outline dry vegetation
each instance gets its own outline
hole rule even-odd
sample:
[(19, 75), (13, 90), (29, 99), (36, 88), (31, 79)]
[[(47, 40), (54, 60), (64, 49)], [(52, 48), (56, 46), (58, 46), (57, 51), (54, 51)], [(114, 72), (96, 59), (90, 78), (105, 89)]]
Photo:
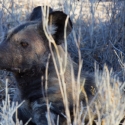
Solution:
[[(95, 0), (91, 0), (91, 2), (86, 0), (79, 0), (79, 2), (75, 0), (59, 1), (49, 1), (45, 3), (38, 0), (34, 2), (30, 0), (25, 1), (19, 0), (0, 0), (0, 40), (7, 30), (19, 24), (27, 19), (29, 14), (34, 6), (46, 4), (51, 6), (55, 10), (62, 10), (68, 14), (71, 18), (73, 22), (74, 29), (72, 33), (68, 39), (68, 50), (73, 60), (81, 65), (82, 60), (83, 58), (82, 70), (94, 73), (96, 78), (96, 83), (99, 89), (93, 100), (89, 103), (87, 107), (84, 107), (84, 104), (80, 103), (80, 111), (74, 110), (75, 117), (72, 125), (84, 125), (84, 120), (86, 116), (89, 116), (89, 121), (88, 125), (92, 125), (91, 121), (94, 115), (98, 115), (98, 119), (94, 120), (97, 125), (118, 125), (125, 115), (125, 103), (124, 94), (125, 96), (124, 84), (125, 76), (124, 78), (125, 69), (124, 71), (125, 51), (125, 1), (114, 0), (110, 2), (99, 2)], [(1, 120), (0, 125), (14, 125), (12, 119), (12, 115), (18, 106), (15, 107), (14, 105), (10, 106), (10, 101), (14, 91), (14, 87), (15, 81), (11, 73), (1, 71), (0, 76), (0, 95), (1, 101), (0, 111)], [(10, 86), (7, 90), (5, 82)], [(68, 111), (66, 111), (66, 115), (68, 118)], [(7, 83), (6, 78), (10, 78)], [(71, 121), (67, 119), (67, 124)], [(11, 94), (8, 97), (7, 93)], [(120, 124), (125, 125), (125, 122)], [(6, 100), (2, 102), (2, 99)], [(6, 89), (6, 95), (5, 92), (5, 87)], [(82, 111), (84, 113), (82, 116)], [(19, 122), (16, 123), (19, 124)]]

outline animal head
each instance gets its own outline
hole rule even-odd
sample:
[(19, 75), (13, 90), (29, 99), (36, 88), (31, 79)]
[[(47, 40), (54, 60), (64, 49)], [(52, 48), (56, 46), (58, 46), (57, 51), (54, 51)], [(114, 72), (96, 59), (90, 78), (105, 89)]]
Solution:
[[(44, 31), (43, 28), (43, 18), (41, 12), (41, 7), (36, 7), (32, 12), (30, 16), (29, 20), (22, 24), (15, 27), (7, 32), (3, 40), (0, 45), (0, 68), (15, 72), (20, 71), (20, 72), (24, 72), (26, 71), (34, 68), (39, 69), (45, 66), (46, 60), (47, 62), (48, 55), (50, 52), (49, 45), (49, 41), (48, 41)], [(50, 11), (48, 15), (48, 28), (56, 44), (59, 45), (64, 41), (64, 29), (66, 18), (67, 20), (67, 15), (64, 13), (60, 11), (54, 11), (53, 13), (51, 8), (49, 8)], [(67, 29), (67, 33), (66, 35), (68, 36), (72, 29), (72, 23), (69, 17), (68, 21), (66, 31)]]

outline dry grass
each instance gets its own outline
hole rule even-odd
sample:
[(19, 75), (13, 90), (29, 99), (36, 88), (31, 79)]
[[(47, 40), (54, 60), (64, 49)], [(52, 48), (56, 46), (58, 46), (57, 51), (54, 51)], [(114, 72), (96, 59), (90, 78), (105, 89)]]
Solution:
[[(34, 3), (31, 1), (26, 1), (8, 0), (0, 0), (1, 7), (0, 14), (0, 38), (2, 38), (3, 34), (9, 29), (19, 24), (26, 19), (27, 19), (29, 14), (34, 6), (46, 4), (51, 6), (56, 10), (62, 10), (68, 14), (69, 14), (74, 24), (74, 28), (72, 33), (68, 39), (68, 50), (73, 60), (81, 65), (83, 60), (82, 70), (95, 73), (96, 83), (99, 89), (93, 100), (89, 103), (87, 107), (84, 107), (84, 104), (80, 103), (80, 109), (74, 109), (74, 113), (76, 113), (73, 123), (73, 125), (79, 124), (84, 125), (84, 121), (85, 117), (89, 117), (90, 120), (88, 124), (89, 125), (93, 124), (91, 123), (92, 117), (96, 115), (99, 117), (94, 121), (98, 125), (118, 125), (125, 115), (125, 101), (124, 97), (125, 93), (124, 86), (124, 77), (125, 69), (124, 71), (125, 51), (124, 47), (125, 45), (125, 1), (121, 1), (115, 0), (112, 2), (99, 2), (95, 0), (90, 2), (86, 0), (82, 0), (78, 2), (74, 0), (60, 1), (49, 2), (44, 3), (39, 1)], [(1, 107), (1, 111), (0, 115), (1, 119), (0, 125), (7, 125), (14, 124), (12, 120), (12, 115), (14, 111), (15, 111), (17, 107), (11, 106), (9, 100), (7, 93), (6, 96), (6, 100)], [(0, 73), (4, 77), (3, 82), (1, 79), (0, 86), (0, 92), (3, 97), (2, 98), (3, 100), (5, 94), (3, 93), (5, 86), (5, 78), (6, 74)], [(11, 84), (9, 88), (10, 93), (13, 94), (14, 87), (13, 82), (14, 81), (12, 76), (9, 76), (12, 80)], [(66, 115), (68, 118), (70, 117), (68, 110), (68, 106), (65, 104), (66, 110)], [(64, 102), (68, 102), (64, 95)], [(67, 121), (68, 125), (70, 123), (70, 119), (68, 119)], [(98, 67), (99, 68), (95, 67), (95, 62)], [(83, 111), (85, 113), (82, 115)], [(125, 123), (121, 123), (124, 125)]]

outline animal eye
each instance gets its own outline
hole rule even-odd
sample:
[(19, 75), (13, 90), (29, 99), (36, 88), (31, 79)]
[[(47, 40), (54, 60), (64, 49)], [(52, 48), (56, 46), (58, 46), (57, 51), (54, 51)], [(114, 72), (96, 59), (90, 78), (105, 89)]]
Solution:
[(25, 48), (29, 45), (28, 44), (27, 42), (20, 42), (21, 46)]

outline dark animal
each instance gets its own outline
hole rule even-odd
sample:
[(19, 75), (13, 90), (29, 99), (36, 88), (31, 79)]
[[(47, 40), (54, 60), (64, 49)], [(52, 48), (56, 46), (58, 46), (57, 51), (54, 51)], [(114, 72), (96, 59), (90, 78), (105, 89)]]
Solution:
[[(59, 114), (60, 118), (60, 124), (64, 123), (62, 121), (66, 120), (61, 114), (62, 111), (65, 115), (65, 110), (63, 100), (60, 89), (58, 76), (54, 65), (54, 61), (52, 57), (49, 41), (48, 40), (43, 29), (43, 23), (41, 12), (41, 8), (39, 7), (34, 9), (30, 17), (30, 20), (25, 23), (18, 26), (8, 32), (5, 36), (3, 40), (0, 45), (0, 69), (5, 69), (8, 71), (14, 72), (13, 73), (17, 82), (17, 91), (15, 92), (15, 96), (14, 100), (19, 102), (19, 103), (25, 100), (24, 104), (19, 108), (18, 112), (18, 116), (25, 124), (29, 118), (33, 118), (29, 124), (30, 125), (48, 125), (47, 114), (47, 105), (46, 101), (47, 99), (49, 104), (51, 101), (50, 111), (50, 115), (55, 123)], [(65, 21), (67, 16), (64, 12), (58, 11), (52, 12), (52, 9), (50, 9), (48, 20), (48, 28), (57, 46), (60, 57), (65, 58), (65, 52), (61, 44), (64, 40), (64, 31)], [(78, 70), (78, 65), (73, 62), (68, 55), (67, 60), (66, 68), (64, 74), (64, 81), (66, 86), (66, 90), (68, 99), (68, 105), (72, 114), (73, 108), (72, 86), (71, 65), (69, 64), (73, 64), (75, 76), (77, 76)], [(94, 96), (92, 91), (92, 87), (96, 88), (93, 77), (85, 74), (81, 74), (82, 77), (80, 86), (82, 85), (84, 77), (86, 80), (85, 84), (84, 89), (86, 93), (89, 101)], [(72, 23), (69, 17), (66, 32), (67, 32), (66, 37), (71, 32), (72, 28)], [(57, 67), (59, 70), (59, 62), (57, 56), (56, 50), (52, 44), (52, 50), (55, 57), (55, 62), (57, 63)], [(82, 91), (79, 96), (80, 100), (86, 105), (85, 97)], [(46, 65), (48, 61), (48, 57), (50, 54), (48, 69), (48, 79), (46, 79), (45, 70), (46, 72)], [(62, 60), (62, 64), (64, 64), (64, 60)], [(76, 77), (74, 82), (76, 83)], [(47, 88), (45, 87), (47, 82)]]

